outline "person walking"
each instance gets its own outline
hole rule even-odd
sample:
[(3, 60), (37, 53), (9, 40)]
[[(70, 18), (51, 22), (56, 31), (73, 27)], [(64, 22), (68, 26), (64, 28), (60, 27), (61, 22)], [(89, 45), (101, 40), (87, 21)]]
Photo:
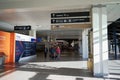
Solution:
[(51, 59), (55, 59), (55, 57), (56, 51), (55, 46), (51, 46), (50, 51), (50, 57)]
[(57, 59), (61, 59), (60, 58), (61, 51), (59, 46), (56, 47)]

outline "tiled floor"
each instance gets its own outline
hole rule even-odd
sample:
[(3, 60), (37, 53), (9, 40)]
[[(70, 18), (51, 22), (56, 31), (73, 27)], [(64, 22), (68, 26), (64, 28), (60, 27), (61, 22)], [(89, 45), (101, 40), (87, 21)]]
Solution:
[[(113, 74), (109, 76), (108, 76), (105, 78), (97, 78), (93, 77), (92, 73), (87, 69), (87, 61), (85, 61), (81, 60), (80, 56), (77, 56), (72, 53), (67, 53), (69, 54), (63, 54), (61, 55), (61, 59), (59, 60), (53, 60), (49, 58), (48, 59), (44, 59), (41, 54), (40, 56), (39, 54), (39, 56), (36, 61), (23, 64), (8, 64), (4, 65), (4, 68), (2, 69), (0, 69), (1, 70), (0, 72), (1, 72), (0, 76), (0, 80), (120, 80), (119, 77), (114, 78), (116, 77)], [(110, 78), (112, 79), (109, 79)]]
[[(23, 65), (20, 66), (7, 71), (8, 72), (2, 72), (4, 73), (0, 74), (1, 78), (0, 76), (0, 80), (120, 80), (116, 78), (111, 79), (107, 79), (109, 77), (106, 77), (106, 79), (100, 78), (97, 78), (93, 77), (90, 71), (86, 69), (86, 65), (83, 64), (86, 64), (86, 61), (71, 61), (73, 62), (67, 61), (59, 62), (53, 61), (55, 62), (33, 62)], [(76, 67), (75, 65), (78, 65), (76, 64), (81, 64)], [(81, 66), (82, 64), (82, 68)]]
[[(25, 80), (63, 80), (61, 79), (66, 80), (87, 80), (91, 79), (92, 80), (96, 80), (97, 78), (92, 77), (92, 76), (91, 72), (86, 69), (85, 70), (86, 66), (85, 65), (81, 67), (80, 68), (79, 66), (84, 64), (87, 62), (83, 61), (82, 62), (80, 61), (75, 61), (71, 62), (68, 61), (64, 62), (36, 62), (28, 63), (28, 64), (17, 67), (11, 70), (6, 72), (7, 73), (2, 74), (0, 80), (22, 80), (20, 79)], [(79, 64), (81, 64), (77, 66), (79, 67), (77, 67), (74, 65)], [(71, 65), (72, 63), (74, 66)]]

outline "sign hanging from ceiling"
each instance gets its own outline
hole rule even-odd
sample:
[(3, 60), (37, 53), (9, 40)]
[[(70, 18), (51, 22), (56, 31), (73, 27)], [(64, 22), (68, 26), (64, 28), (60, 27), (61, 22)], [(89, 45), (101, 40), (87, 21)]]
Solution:
[(88, 12), (70, 12), (68, 13), (53, 13), (51, 14), (51, 18), (55, 18), (66, 17), (74, 17), (85, 16), (89, 16), (91, 14)]
[(51, 23), (74, 23), (85, 22), (89, 22), (91, 20), (88, 18), (69, 18), (67, 19), (53, 19), (52, 18)]
[(31, 26), (29, 25), (27, 26), (14, 26), (14, 30), (31, 30)]
[(89, 11), (86, 11), (82, 12), (74, 12), (60, 13), (51, 13), (51, 24), (65, 23), (77, 23), (90, 22), (90, 12)]

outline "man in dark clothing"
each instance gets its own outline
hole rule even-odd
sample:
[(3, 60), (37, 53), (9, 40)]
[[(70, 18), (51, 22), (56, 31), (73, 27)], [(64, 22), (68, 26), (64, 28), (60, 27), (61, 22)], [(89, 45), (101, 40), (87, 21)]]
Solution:
[(44, 54), (45, 60), (47, 57), (48, 50), (46, 46), (45, 46), (44, 50)]

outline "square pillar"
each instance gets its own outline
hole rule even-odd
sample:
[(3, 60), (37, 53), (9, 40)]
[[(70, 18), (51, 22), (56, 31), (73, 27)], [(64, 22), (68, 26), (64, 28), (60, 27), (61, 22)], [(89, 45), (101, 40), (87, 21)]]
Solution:
[(94, 76), (105, 76), (109, 74), (108, 69), (108, 40), (107, 36), (108, 38), (107, 31), (107, 15), (106, 6), (104, 5), (96, 5), (92, 7), (92, 19), (93, 35), (93, 64), (94, 68), (93, 71), (94, 69), (93, 73), (94, 71)]
[(36, 31), (37, 30), (33, 29), (29, 31), (29, 35), (35, 37), (36, 39)]
[(88, 29), (84, 29), (82, 33), (82, 58), (85, 60), (89, 59), (88, 58)]
[(82, 41), (83, 40), (79, 39), (79, 55), (82, 55)]

